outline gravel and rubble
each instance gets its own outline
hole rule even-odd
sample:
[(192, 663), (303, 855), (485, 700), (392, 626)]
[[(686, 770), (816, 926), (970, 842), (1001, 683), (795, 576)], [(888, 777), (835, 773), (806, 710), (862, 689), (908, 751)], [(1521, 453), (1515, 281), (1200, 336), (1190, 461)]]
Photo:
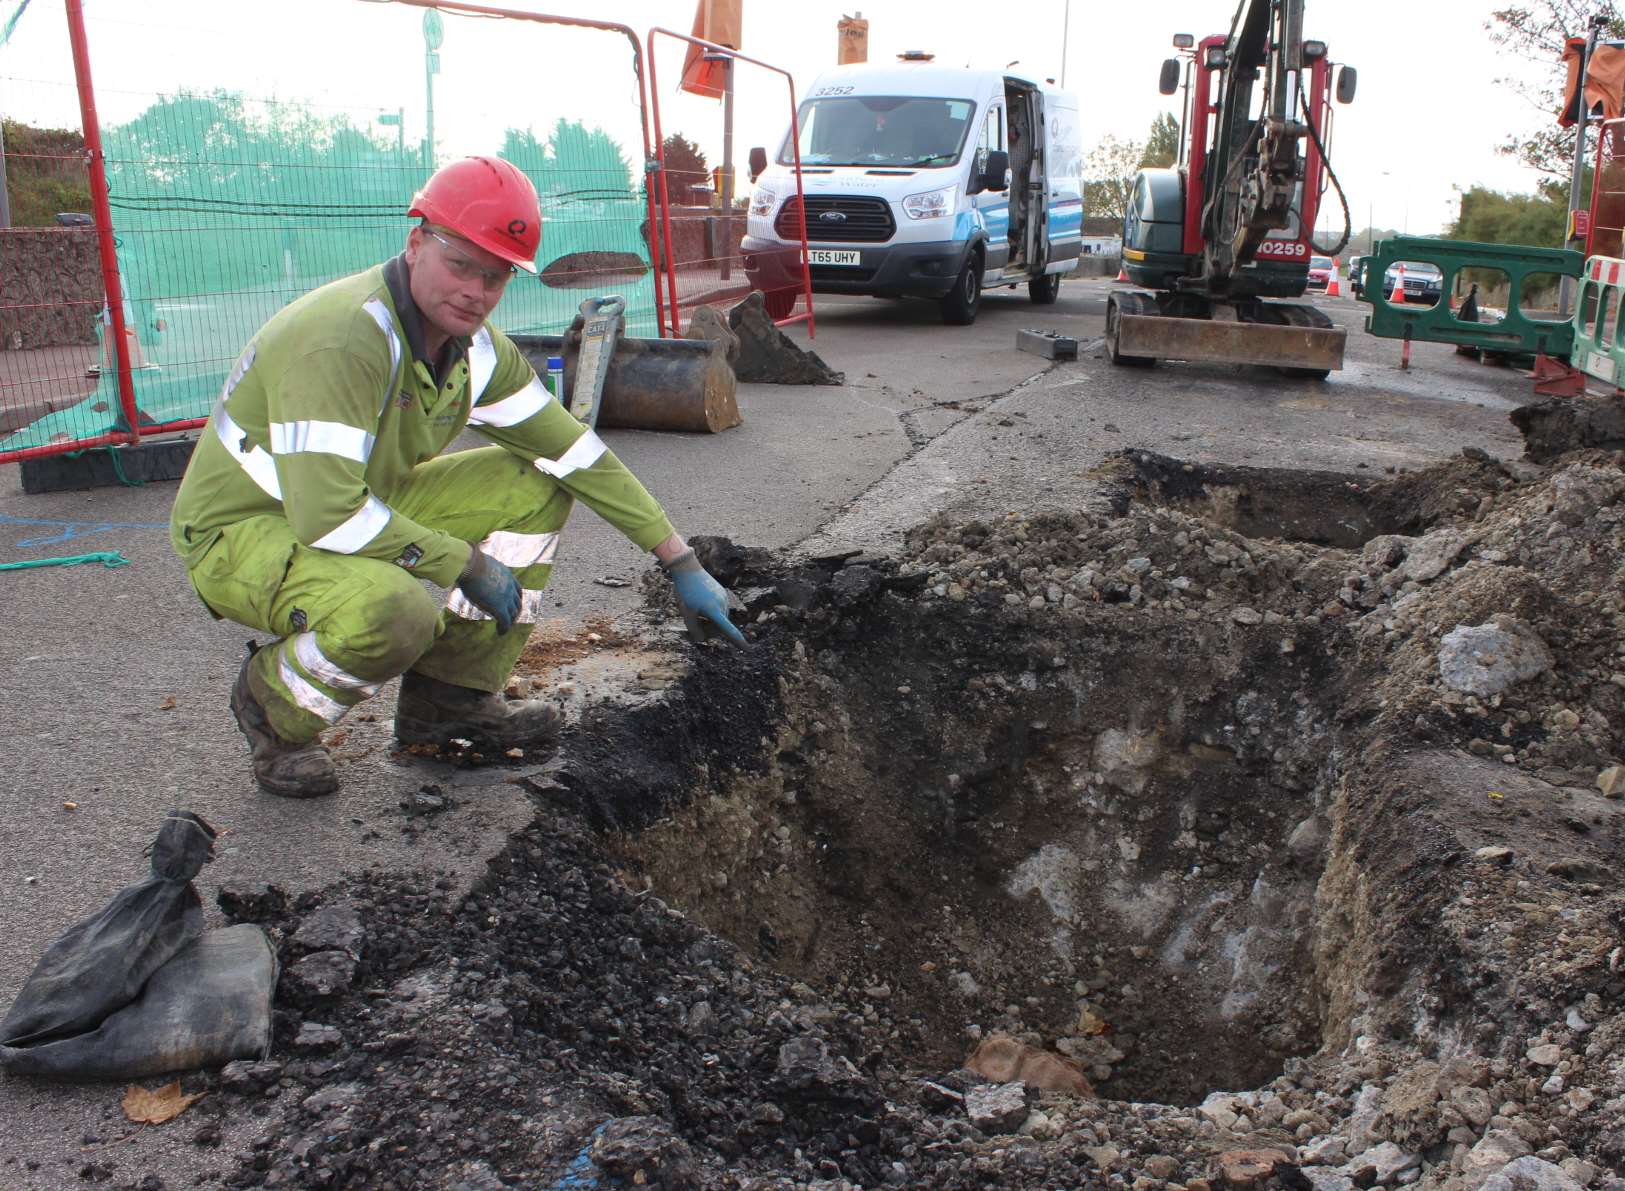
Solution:
[[(1465, 456), (1420, 472), (1371, 479), (1219, 469), (1128, 451), (1101, 468), (1096, 502), (1066, 515), (930, 521), (910, 534), (902, 556), (787, 560), (713, 540), (706, 553), (747, 611), (748, 651), (679, 645), (689, 669), (666, 698), (592, 711), (567, 734), (560, 769), (524, 776), (537, 816), (467, 894), (444, 876), (357, 875), (294, 901), (267, 885), (226, 890), (223, 909), (269, 927), (283, 955), (274, 1059), (187, 1081), (213, 1092), (182, 1121), (199, 1147), (217, 1143), (225, 1114), (264, 1116), (260, 1146), (220, 1180), (231, 1187), (847, 1190), (884, 1187), (1218, 1191), (1225, 1188), (1625, 1191), (1625, 634), (1625, 474), (1618, 454), (1593, 448), (1539, 467)], [(1084, 1092), (1041, 1089), (1036, 1060), (1073, 1074)], [(144, 1188), (110, 1151), (90, 1179)], [(996, 1038), (1008, 1063), (963, 1065)]]

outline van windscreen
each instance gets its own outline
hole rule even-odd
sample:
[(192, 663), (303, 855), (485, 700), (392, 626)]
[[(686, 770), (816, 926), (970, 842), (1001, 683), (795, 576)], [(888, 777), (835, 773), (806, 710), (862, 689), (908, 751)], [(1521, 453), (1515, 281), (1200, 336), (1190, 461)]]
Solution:
[[(802, 165), (931, 168), (951, 165), (959, 161), (975, 107), (972, 100), (907, 96), (819, 96), (803, 103), (798, 112), (800, 154)], [(795, 164), (787, 137), (779, 158), (779, 164)]]

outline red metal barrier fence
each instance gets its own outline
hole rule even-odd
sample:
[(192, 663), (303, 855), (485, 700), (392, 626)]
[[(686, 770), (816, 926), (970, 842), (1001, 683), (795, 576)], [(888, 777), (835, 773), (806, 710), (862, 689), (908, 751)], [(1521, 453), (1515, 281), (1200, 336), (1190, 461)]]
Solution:
[[(0, 463), (117, 443), (202, 425), (232, 364), (257, 327), (281, 306), (317, 286), (388, 259), (405, 243), (409, 198), (435, 166), (469, 153), (497, 153), (518, 165), (536, 184), (544, 212), (538, 276), (515, 279), (492, 321), (506, 331), (558, 333), (589, 294), (620, 293), (628, 299), (628, 333), (652, 336), (666, 325), (652, 263), (656, 208), (645, 179), (653, 159), (639, 34), (621, 24), (430, 0), (335, 5), (329, 0), (283, 0), (276, 20), (249, 37), (210, 0), (158, 0), (91, 11), (89, 42), (79, 0), (66, 0), (70, 37), (36, 5), (20, 27), (36, 43), (21, 55), (14, 39), (0, 68), (8, 116), (29, 127), (80, 126), (51, 142), (6, 145), (14, 182), (29, 168), (82, 177), (77, 209), (91, 217), (86, 227), (37, 226), (0, 235)], [(99, 121), (91, 66), (107, 79)], [(595, 79), (589, 99), (577, 85), (582, 75)], [(551, 122), (537, 129), (526, 123), (543, 112)], [(569, 62), (569, 72), (543, 69), (549, 62)], [(18, 79), (22, 64), (44, 79)]]
[(1625, 119), (1614, 119), (1603, 122), (1599, 133), (1588, 228), (1586, 238), (1586, 256), (1621, 257), (1625, 234)]
[[(769, 312), (781, 326), (806, 321), (810, 335), (815, 334), (802, 190), (795, 86), (788, 72), (719, 44), (656, 26), (648, 34), (649, 101), (658, 163), (658, 184), (652, 189), (658, 199), (660, 256), (656, 260), (666, 288), (663, 298), (665, 317), (662, 333), (681, 337), (683, 314), (696, 306), (730, 304), (755, 288), (763, 290)], [(742, 63), (784, 78), (787, 90), (790, 140), (795, 162), (796, 197), (786, 203), (797, 212), (792, 235), (799, 235), (800, 250), (787, 246), (780, 255), (797, 257), (790, 268), (753, 277), (740, 247), (748, 211), (684, 206), (685, 195), (675, 193), (667, 163), (657, 65), (657, 36), (726, 60), (731, 73)], [(773, 279), (780, 273), (796, 278), (791, 285)], [(732, 188), (718, 188), (719, 195)]]

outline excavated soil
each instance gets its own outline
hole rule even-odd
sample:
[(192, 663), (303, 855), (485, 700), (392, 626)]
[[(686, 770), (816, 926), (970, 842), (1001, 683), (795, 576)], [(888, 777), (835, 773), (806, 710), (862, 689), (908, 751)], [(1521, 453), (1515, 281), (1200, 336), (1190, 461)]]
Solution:
[[(1625, 1189), (1625, 887), (1618, 864), (1625, 832), (1622, 456), (1592, 449), (1541, 467), (1469, 457), (1391, 479), (1222, 469), (1131, 451), (1102, 467), (1093, 502), (1066, 515), (920, 525), (900, 555), (791, 561), (713, 540), (701, 552), (746, 608), (748, 650), (676, 645), (687, 673), (654, 697), (588, 709), (547, 774), (524, 773), (538, 815), (468, 894), (442, 879), (356, 878), (293, 904), (272, 889), (230, 891), (228, 911), (273, 926), (284, 954), (274, 1063), (233, 1065), (213, 1085), (193, 1141), (210, 1145), (209, 1113), (266, 1113), (266, 1137), (251, 1161), (221, 1176), (228, 1186), (840, 1189), (1357, 1187)], [(1094, 1086), (1092, 1096), (993, 1083), (963, 1066), (979, 1043), (1001, 1033), (1055, 1057)], [(650, 583), (651, 619), (669, 620), (664, 587)]]

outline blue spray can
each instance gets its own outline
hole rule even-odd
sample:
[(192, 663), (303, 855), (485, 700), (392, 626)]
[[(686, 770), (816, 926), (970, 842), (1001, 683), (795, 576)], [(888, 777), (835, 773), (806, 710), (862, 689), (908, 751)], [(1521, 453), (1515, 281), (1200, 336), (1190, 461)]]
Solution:
[(544, 383), (547, 388), (556, 399), (562, 402), (564, 398), (563, 390), (564, 384), (564, 362), (562, 356), (548, 356), (546, 363), (546, 379)]

